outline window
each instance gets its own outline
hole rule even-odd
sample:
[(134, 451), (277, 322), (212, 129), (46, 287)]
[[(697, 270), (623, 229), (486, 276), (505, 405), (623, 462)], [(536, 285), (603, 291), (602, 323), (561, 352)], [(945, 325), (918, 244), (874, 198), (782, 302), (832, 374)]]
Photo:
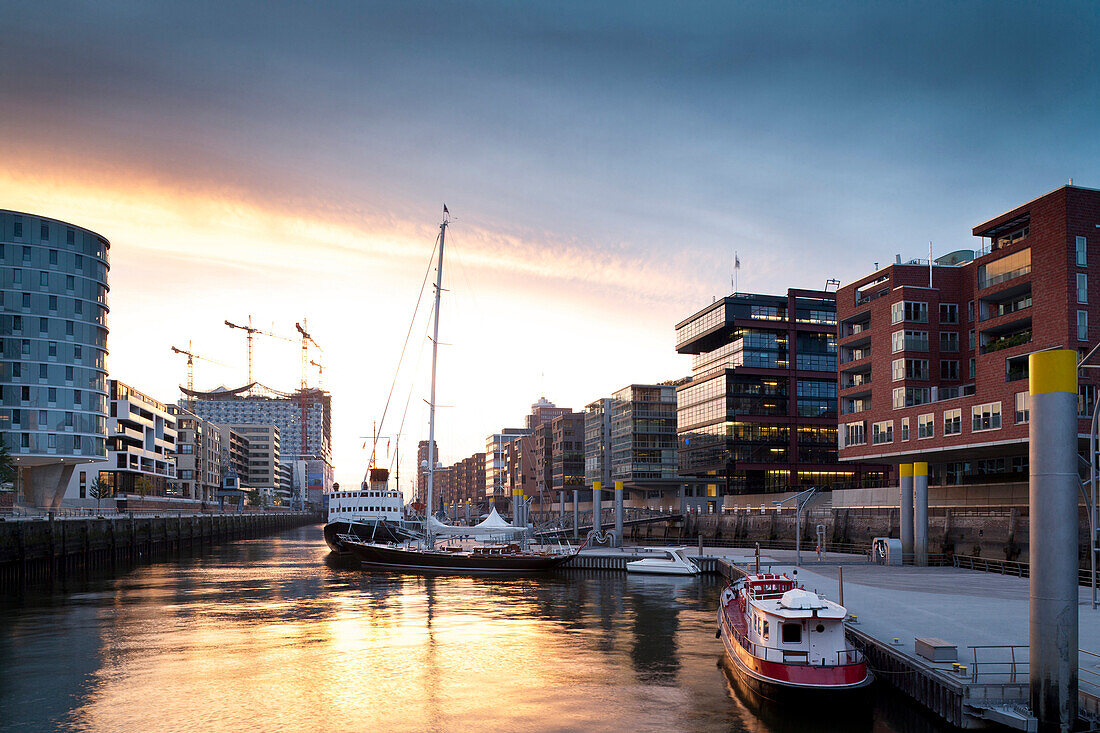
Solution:
[(892, 397), (892, 401), (893, 409), (900, 409), (930, 402), (930, 389), (926, 387), (898, 387), (893, 390)]
[(789, 644), (800, 644), (802, 636), (802, 628), (801, 623), (783, 623), (781, 627), (782, 629), (782, 642)]
[(975, 310), (975, 301), (972, 300), (968, 302), (968, 321), (973, 322), (974, 318)]
[(75, 288), (75, 277), (69, 274), (66, 278), (66, 291), (72, 292)]
[(14, 216), (14, 231), (13, 233), (15, 238), (21, 239), (23, 235), (23, 227), (22, 220), (20, 216)]
[(949, 410), (944, 411), (943, 435), (954, 435), (961, 434), (961, 408)]
[(865, 422), (857, 422), (855, 423), (849, 423), (845, 425), (845, 445), (849, 446), (856, 445), (862, 445), (866, 443)]
[(882, 422), (877, 422), (872, 425), (872, 444), (893, 443), (893, 421), (884, 421)]
[(57, 357), (57, 342), (51, 340), (48, 344), (48, 357)]
[(1078, 414), (1082, 417), (1091, 417), (1095, 406), (1096, 388), (1094, 384), (1079, 383), (1078, 388)]
[(959, 349), (959, 340), (957, 332), (945, 332), (940, 332), (940, 351), (945, 352), (957, 352)]
[(973, 351), (975, 347), (975, 331), (970, 329), (968, 336), (968, 348)]
[(1029, 423), (1029, 392), (1020, 392), (1015, 394), (1015, 415), (1014, 419), (1016, 424)]
[(40, 287), (48, 287), (49, 285), (48, 276), (48, 272), (40, 272)]
[(1083, 310), (1077, 310), (1077, 339), (1083, 341), (1088, 341), (1088, 312)]
[(976, 363), (974, 357), (969, 359), (968, 369), (969, 377), (967, 378), (973, 379), (975, 378), (976, 370)]
[(918, 439), (934, 438), (934, 414), (930, 413), (928, 414), (919, 415), (917, 419), (918, 425)]
[(48, 298), (48, 310), (52, 311), (56, 311), (58, 306), (58, 300), (57, 296), (51, 295)]
[(994, 402), (981, 405), (976, 405), (972, 407), (972, 431), (976, 432), (979, 431), (999, 429), (1001, 426), (1001, 402)]
[(901, 418), (901, 441), (908, 441), (910, 438), (909, 432), (910, 430), (910, 425), (909, 418)]
[(1027, 354), (1015, 357), (1010, 357), (1006, 358), (1006, 382), (1017, 381), (1029, 378), (1029, 358)]
[(939, 307), (939, 322), (942, 324), (954, 324), (958, 323), (958, 305), (950, 303), (941, 303)]
[(765, 620), (763, 623), (763, 631), (762, 635), (764, 639), (769, 639), (769, 621)]
[(49, 225), (44, 223), (40, 225), (40, 237), (41, 241), (45, 242), (49, 240)]
[(1080, 304), (1087, 304), (1088, 300), (1087, 293), (1087, 275), (1083, 273), (1078, 273), (1076, 277), (1077, 287), (1077, 302)]
[(50, 265), (58, 265), (58, 251), (54, 249), (49, 250), (48, 260)]
[(31, 306), (31, 297), (29, 293), (22, 293), (22, 307), (28, 310)]
[(75, 231), (69, 228), (66, 233), (66, 245), (75, 245)]
[(891, 350), (893, 354), (901, 351), (904, 349), (904, 331), (897, 331), (892, 333), (892, 343)]
[(927, 359), (905, 359), (906, 379), (925, 380), (929, 379), (929, 364)]
[(1030, 249), (1024, 249), (980, 266), (978, 272), (979, 288), (986, 288), (1031, 273), (1031, 254)]
[(1086, 237), (1082, 236), (1076, 236), (1076, 262), (1077, 266), (1084, 266), (1087, 264)]
[(892, 381), (898, 381), (905, 379), (905, 359), (895, 359), (892, 363)]
[(17, 268), (13, 270), (13, 284), (22, 284), (22, 269)]
[(74, 335), (74, 325), (72, 321), (66, 321), (66, 335), (70, 336)]
[(891, 309), (891, 323), (896, 324), (903, 321), (928, 323), (928, 307), (926, 302), (915, 302), (905, 301), (892, 304)]
[(946, 380), (957, 380), (960, 378), (959, 373), (959, 360), (940, 360), (940, 378)]

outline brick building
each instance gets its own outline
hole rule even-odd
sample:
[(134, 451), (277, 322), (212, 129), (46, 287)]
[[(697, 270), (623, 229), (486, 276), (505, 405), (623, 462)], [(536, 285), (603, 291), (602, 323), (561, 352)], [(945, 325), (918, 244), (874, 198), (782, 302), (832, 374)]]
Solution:
[[(1067, 185), (972, 228), (983, 243), (975, 250), (960, 250), (933, 261), (896, 262), (839, 289), (837, 296), (839, 324), (840, 457), (844, 461), (929, 462), (931, 485), (952, 486), (1027, 481), (1028, 471), (1028, 354), (1045, 349), (1072, 348), (1084, 354), (1096, 341), (1100, 314), (1100, 191)], [(1096, 379), (1090, 371), (1080, 379), (1080, 432), (1085, 435), (1096, 397)]]

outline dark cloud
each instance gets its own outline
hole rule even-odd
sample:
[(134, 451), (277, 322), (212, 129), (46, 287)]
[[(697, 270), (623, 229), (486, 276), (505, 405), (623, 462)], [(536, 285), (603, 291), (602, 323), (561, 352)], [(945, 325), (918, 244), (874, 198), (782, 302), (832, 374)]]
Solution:
[(666, 246), (714, 254), (739, 246), (779, 260), (815, 250), (881, 260), (933, 238), (951, 249), (966, 245), (968, 225), (1056, 186), (1072, 175), (1083, 185), (1100, 185), (1095, 41), (1100, 17), (1092, 3), (844, 3), (112, 3), (8, 4), (0, 56), (0, 133), (9, 144), (92, 158), (114, 158), (179, 180), (181, 186), (217, 184), (275, 203), (305, 201), (335, 209), (425, 210), (445, 198), (483, 223), (509, 231), (543, 230), (603, 247), (626, 243), (641, 258), (657, 257)]

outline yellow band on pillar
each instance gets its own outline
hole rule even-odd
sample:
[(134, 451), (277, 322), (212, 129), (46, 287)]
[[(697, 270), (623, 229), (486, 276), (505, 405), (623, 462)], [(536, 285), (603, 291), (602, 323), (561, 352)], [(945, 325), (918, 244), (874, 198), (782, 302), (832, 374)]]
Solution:
[(618, 481), (618, 480), (614, 482), (614, 487), (615, 491), (619, 492), (623, 491), (623, 481)]
[(601, 490), (602, 486), (602, 482), (600, 481), (594, 481), (592, 487), (594, 491), (598, 491)]
[(513, 496), (522, 496), (523, 492), (522, 493), (522, 489), (513, 489)]
[(913, 464), (900, 464), (899, 467), (900, 476), (904, 478), (913, 476)]
[(1077, 354), (1074, 350), (1061, 349), (1037, 352), (1029, 355), (1030, 395), (1058, 392), (1077, 393)]
[(928, 462), (914, 462), (913, 467), (913, 476), (928, 476)]

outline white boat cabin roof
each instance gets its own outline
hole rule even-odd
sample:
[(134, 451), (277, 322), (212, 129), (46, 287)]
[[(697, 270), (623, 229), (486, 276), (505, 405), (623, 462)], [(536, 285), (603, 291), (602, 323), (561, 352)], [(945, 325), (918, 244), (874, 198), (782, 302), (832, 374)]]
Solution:
[(794, 581), (785, 575), (767, 573), (748, 576), (744, 581), (744, 588), (752, 605), (765, 613), (784, 619), (816, 618), (831, 619), (844, 619), (847, 613), (845, 608), (817, 594), (798, 587)]

